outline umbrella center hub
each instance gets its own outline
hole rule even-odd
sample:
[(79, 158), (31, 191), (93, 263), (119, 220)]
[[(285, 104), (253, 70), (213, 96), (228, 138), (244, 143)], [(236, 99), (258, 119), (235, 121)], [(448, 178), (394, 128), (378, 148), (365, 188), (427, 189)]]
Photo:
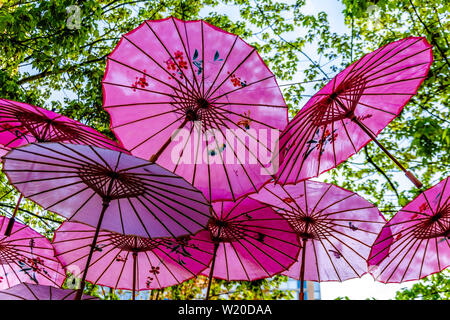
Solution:
[(214, 242), (234, 242), (244, 238), (246, 233), (235, 223), (215, 218), (211, 218), (209, 222), (207, 227), (210, 232), (211, 238)]
[[(99, 195), (103, 198), (107, 198), (111, 200), (136, 197), (143, 195), (145, 191), (145, 188), (139, 179), (133, 175), (125, 172), (116, 172), (104, 167), (93, 164), (87, 164), (79, 168), (78, 174), (82, 181)], [(111, 188), (109, 187), (112, 182)]]

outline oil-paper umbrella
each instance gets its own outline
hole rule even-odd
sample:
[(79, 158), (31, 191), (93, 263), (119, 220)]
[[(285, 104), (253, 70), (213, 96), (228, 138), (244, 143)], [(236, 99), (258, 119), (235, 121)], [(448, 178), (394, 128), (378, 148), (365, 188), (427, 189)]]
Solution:
[[(194, 236), (184, 236), (176, 238), (163, 238), (153, 239), (123, 235), (116, 233), (100, 231), (97, 241), (97, 248), (94, 253), (85, 281), (115, 289), (132, 290), (132, 297), (134, 301), (136, 291), (144, 290), (159, 289), (179, 284), (196, 276), (208, 266), (212, 258), (214, 245), (209, 241), (209, 234), (205, 229)], [(84, 224), (72, 222), (65, 222), (55, 233), (53, 243), (57, 256), (64, 266), (76, 270), (81, 274), (86, 263), (95, 229)]]
[(369, 270), (375, 280), (385, 283), (397, 283), (421, 279), (429, 275), (442, 271), (450, 266), (450, 178), (446, 178), (438, 184), (422, 193), (398, 212), (385, 226), (374, 243), (371, 254), (368, 260)]
[(201, 190), (210, 201), (237, 199), (242, 196), (256, 191), (270, 179), (275, 170), (271, 168), (270, 160), (278, 138), (278, 130), (284, 130), (288, 120), (287, 107), (274, 76), (261, 59), (256, 50), (237, 36), (224, 31), (204, 21), (184, 21), (172, 17), (162, 20), (146, 21), (136, 29), (124, 35), (109, 57), (103, 82), (104, 106), (111, 116), (111, 128), (117, 137), (132, 154), (158, 163), (182, 177)]
[[(74, 300), (77, 291), (73, 290), (63, 289), (50, 286), (32, 284), (22, 283), (8, 289), (0, 291), (0, 300)], [(100, 300), (97, 298), (91, 296), (83, 295), (82, 300)]]
[(57, 213), (73, 221), (86, 223), (96, 228), (82, 280), (82, 287), (96, 244), (99, 231), (103, 229), (123, 234), (152, 238), (157, 237), (176, 237), (188, 234), (193, 234), (204, 228), (209, 220), (211, 207), (201, 193), (180, 177), (156, 164), (117, 151), (90, 146), (58, 143), (34, 143), (14, 149), (3, 157), (4, 166), (3, 170), (12, 184), (27, 197), (46, 209)]
[(273, 276), (285, 270), (296, 261), (300, 248), (298, 237), (286, 220), (269, 206), (249, 198), (243, 198), (235, 202), (213, 202), (213, 215), (207, 227), (210, 233), (210, 239), (214, 244), (214, 255), (210, 267), (204, 270), (202, 274), (209, 277), (206, 299), (209, 299), (211, 283), (213, 278), (223, 279), (229, 281), (252, 281)]
[(280, 135), (280, 168), (277, 174), (277, 181), (282, 184), (294, 183), (314, 177), (335, 167), (357, 152), (372, 140), (385, 152), (418, 188), (422, 186), (421, 182), (397, 160), (386, 149), (375, 137), (397, 116), (412, 96), (417, 93), (418, 88), (426, 77), (432, 61), (432, 50), (425, 38), (410, 37), (386, 45), (366, 55), (342, 71), (309, 100)]
[(63, 284), (66, 276), (63, 267), (59, 261), (55, 256), (54, 250), (49, 240), (31, 228), (18, 222), (14, 223), (10, 237), (3, 236), (4, 229), (8, 226), (9, 219), (5, 217), (0, 217), (0, 229), (2, 232), (0, 236), (0, 290), (9, 288), (20, 283), (29, 283), (47, 285), (59, 287)]
[[(0, 99), (0, 156), (2, 156), (15, 147), (23, 146), (32, 142), (62, 142), (78, 144), (85, 144), (127, 152), (122, 146), (91, 128), (81, 123), (69, 118), (48, 110), (24, 103), (4, 99)], [(5, 231), (5, 235), (9, 235), (23, 195), (21, 194), (18, 200), (8, 227)]]
[(283, 186), (271, 184), (266, 185), (259, 193), (251, 196), (253, 198), (270, 205), (287, 219), (302, 241), (302, 250), (297, 261), (283, 274), (295, 279), (301, 280), (300, 299), (304, 298), (303, 293), (304, 281), (342, 281), (362, 276), (367, 273), (367, 260), (373, 243), (386, 221), (377, 208), (357, 194), (331, 184), (312, 181), (304, 181), (296, 185), (289, 185)]

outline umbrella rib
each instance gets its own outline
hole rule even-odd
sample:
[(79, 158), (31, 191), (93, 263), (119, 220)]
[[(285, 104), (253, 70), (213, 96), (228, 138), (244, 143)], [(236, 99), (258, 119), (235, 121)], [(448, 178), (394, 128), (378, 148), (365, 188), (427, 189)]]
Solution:
[(114, 288), (117, 288), (121, 278), (122, 278), (123, 272), (125, 268), (126, 264), (126, 261), (127, 261), (128, 261), (129, 252), (127, 252), (126, 255), (125, 260), (126, 260), (125, 262), (124, 262), (119, 274), (115, 285)]
[[(342, 280), (337, 270), (336, 271), (336, 266), (334, 264), (332, 259), (329, 254), (327, 249), (324, 243), (323, 243), (321, 238), (318, 238), (319, 242), (322, 246), (334, 270), (339, 281), (342, 282)], [(306, 265), (306, 262), (305, 263)]]
[(215, 84), (218, 79), (218, 78), (222, 72), (223, 69), (226, 64), (231, 53), (239, 37), (236, 34), (234, 41), (229, 50), (218, 72), (217, 73), (215, 78), (204, 96), (207, 97), (211, 96), (209, 94), (211, 90)]

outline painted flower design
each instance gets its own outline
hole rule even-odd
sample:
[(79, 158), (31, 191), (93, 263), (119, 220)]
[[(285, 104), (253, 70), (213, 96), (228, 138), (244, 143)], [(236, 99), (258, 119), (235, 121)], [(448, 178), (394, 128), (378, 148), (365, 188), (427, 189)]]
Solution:
[[(235, 74), (231, 74), (230, 76), (230, 80), (234, 87), (243, 87), (247, 86), (247, 82), (243, 80), (241, 80), (241, 78), (236, 76)], [(229, 74), (230, 74), (230, 72), (226, 72)]]
[(146, 74), (146, 70), (144, 68), (142, 77), (136, 77), (136, 81), (132, 84), (133, 90), (134, 91), (139, 88), (144, 88), (148, 86), (149, 84), (146, 79), (145, 72)]
[(161, 268), (157, 267), (152, 266), (151, 268), (152, 269), (148, 271), (152, 274), (155, 274), (156, 275), (160, 273), (160, 269)]

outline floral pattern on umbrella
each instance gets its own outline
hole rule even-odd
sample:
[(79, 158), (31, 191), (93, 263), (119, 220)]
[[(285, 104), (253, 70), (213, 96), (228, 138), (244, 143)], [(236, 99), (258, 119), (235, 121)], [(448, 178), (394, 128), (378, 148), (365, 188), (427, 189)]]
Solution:
[(383, 229), (375, 242), (368, 262), (370, 271), (374, 278), (378, 281), (386, 283), (397, 283), (414, 280), (418, 280), (447, 268), (450, 264), (450, 178), (446, 178), (433, 187), (423, 192), (398, 212), (389, 221)]

